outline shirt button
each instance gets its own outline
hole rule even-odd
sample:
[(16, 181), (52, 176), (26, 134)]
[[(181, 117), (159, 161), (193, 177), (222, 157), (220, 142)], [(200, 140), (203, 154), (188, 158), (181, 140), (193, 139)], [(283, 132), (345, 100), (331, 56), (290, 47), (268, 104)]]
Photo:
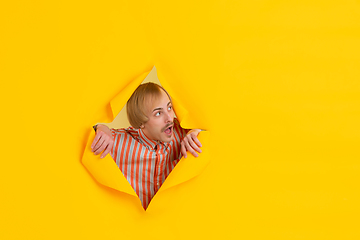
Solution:
[(159, 186), (159, 182), (157, 182), (158, 187)]

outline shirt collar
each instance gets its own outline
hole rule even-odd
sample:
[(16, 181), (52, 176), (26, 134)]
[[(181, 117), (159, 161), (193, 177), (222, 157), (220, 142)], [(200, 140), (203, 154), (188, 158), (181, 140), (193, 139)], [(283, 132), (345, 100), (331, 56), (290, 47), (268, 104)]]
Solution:
[(143, 129), (139, 129), (139, 135), (141, 140), (144, 144), (146, 146), (151, 150), (154, 150), (158, 142), (150, 139), (146, 136), (142, 130)]

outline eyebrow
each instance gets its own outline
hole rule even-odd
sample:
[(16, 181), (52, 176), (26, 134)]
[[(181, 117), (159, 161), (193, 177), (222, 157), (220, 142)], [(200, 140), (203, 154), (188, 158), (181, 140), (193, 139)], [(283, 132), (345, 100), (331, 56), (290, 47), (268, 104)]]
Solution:
[[(164, 109), (162, 108), (156, 108), (151, 112), (155, 112), (153, 111)], [(170, 106), (168, 105), (172, 103), (170, 102), (168, 102), (167, 106)]]

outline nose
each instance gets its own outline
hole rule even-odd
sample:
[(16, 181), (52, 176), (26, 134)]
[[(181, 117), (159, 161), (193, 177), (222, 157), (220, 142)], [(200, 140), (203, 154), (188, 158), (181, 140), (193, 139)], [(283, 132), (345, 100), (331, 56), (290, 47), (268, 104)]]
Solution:
[(172, 111), (170, 112), (166, 112), (165, 117), (165, 122), (168, 123), (173, 121), (173, 115)]

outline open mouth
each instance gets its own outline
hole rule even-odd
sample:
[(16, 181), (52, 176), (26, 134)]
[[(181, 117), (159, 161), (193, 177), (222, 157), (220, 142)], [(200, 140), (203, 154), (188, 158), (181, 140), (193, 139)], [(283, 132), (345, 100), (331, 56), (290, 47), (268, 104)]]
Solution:
[(163, 131), (168, 135), (171, 135), (173, 130), (173, 126), (171, 126), (167, 128)]

